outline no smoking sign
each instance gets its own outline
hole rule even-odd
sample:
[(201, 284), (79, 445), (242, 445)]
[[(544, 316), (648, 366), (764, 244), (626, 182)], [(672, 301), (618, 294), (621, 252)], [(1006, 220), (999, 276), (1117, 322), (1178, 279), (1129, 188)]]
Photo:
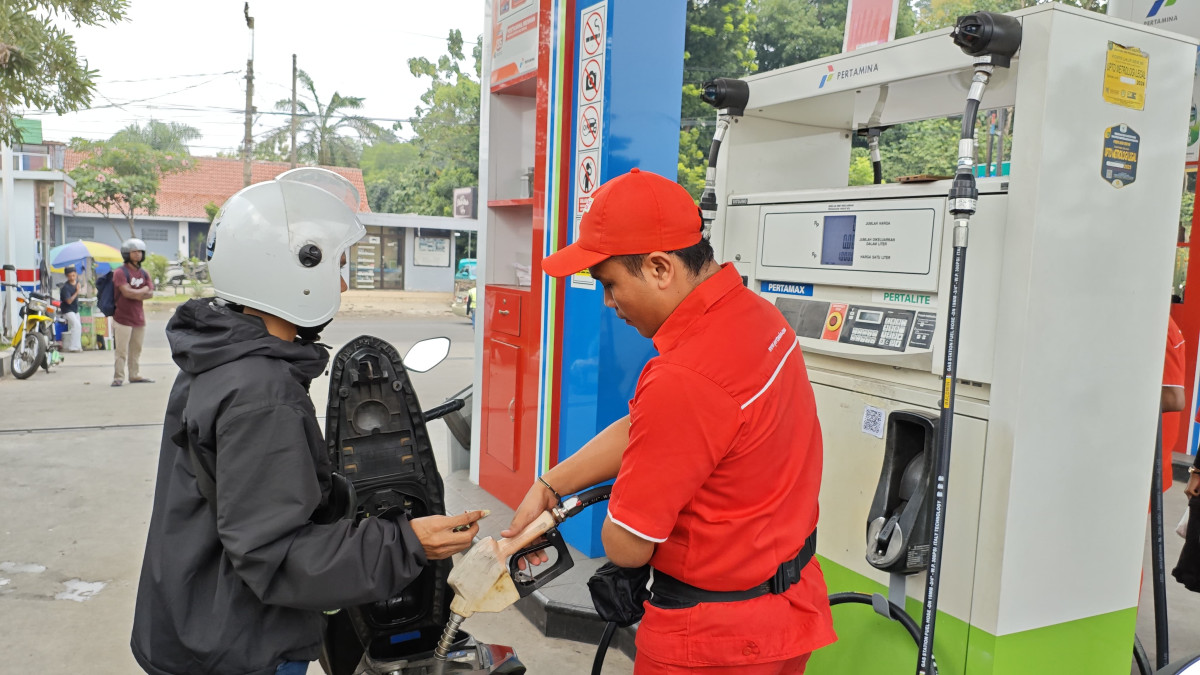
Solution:
[(592, 11), (587, 17), (584, 22), (584, 27), (582, 32), (583, 40), (582, 48), (583, 52), (586, 56), (594, 56), (599, 53), (604, 42), (605, 33), (605, 29), (604, 25), (605, 19), (603, 15), (600, 11)]

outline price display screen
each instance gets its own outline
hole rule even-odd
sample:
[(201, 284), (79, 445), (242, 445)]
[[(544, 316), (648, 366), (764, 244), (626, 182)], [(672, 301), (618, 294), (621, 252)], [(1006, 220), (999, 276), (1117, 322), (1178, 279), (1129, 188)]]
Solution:
[(824, 220), (821, 255), (821, 265), (850, 266), (853, 262), (855, 239), (856, 215), (825, 215)]

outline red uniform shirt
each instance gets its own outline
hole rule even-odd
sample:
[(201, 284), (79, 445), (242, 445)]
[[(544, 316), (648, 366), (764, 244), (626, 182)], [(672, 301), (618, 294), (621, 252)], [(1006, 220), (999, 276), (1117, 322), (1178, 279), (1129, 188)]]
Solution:
[[(734, 266), (727, 265), (686, 297), (653, 337), (659, 355), (645, 365), (632, 400), (630, 438), (609, 503), (609, 517), (618, 525), (657, 544), (651, 566), (697, 587), (718, 591), (749, 589), (771, 578), (779, 564), (794, 557), (817, 524), (823, 448), (814, 398), (795, 333), (774, 307), (744, 287)], [(690, 609), (664, 610), (648, 604), (637, 637), (638, 651), (657, 661), (685, 666), (732, 666), (782, 660), (805, 654), (835, 641), (825, 585), (820, 566), (814, 559), (787, 593), (731, 603), (702, 603)]]
[[(1181, 331), (1173, 319), (1169, 318), (1168, 330), (1162, 386), (1183, 388), (1185, 384), (1185, 341)], [(1180, 423), (1180, 412), (1163, 413), (1162, 443), (1163, 459), (1163, 491), (1169, 489), (1172, 483), (1172, 452), (1177, 442)]]

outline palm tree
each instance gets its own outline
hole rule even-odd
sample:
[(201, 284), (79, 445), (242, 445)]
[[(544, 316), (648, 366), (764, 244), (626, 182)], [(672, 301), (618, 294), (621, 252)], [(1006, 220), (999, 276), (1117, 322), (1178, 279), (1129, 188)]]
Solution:
[(166, 123), (151, 119), (144, 127), (136, 122), (117, 132), (110, 140), (125, 143), (143, 143), (160, 152), (176, 152), (184, 154), (190, 154), (186, 143), (201, 139), (201, 131), (189, 125), (175, 122)]
[[(305, 71), (299, 70), (296, 76), (308, 95), (297, 100), (297, 154), (300, 161), (323, 165), (356, 166), (363, 143), (382, 141), (395, 141), (394, 134), (360, 115), (346, 113), (363, 107), (364, 98), (343, 96), (336, 91), (326, 103), (322, 103), (311, 78)], [(285, 125), (272, 131), (259, 141), (259, 145), (276, 151), (290, 147), (290, 121)], [(276, 111), (291, 112), (291, 98), (279, 100), (275, 105)], [(344, 135), (347, 130), (354, 132), (356, 136)], [(311, 109), (309, 100), (316, 107)]]

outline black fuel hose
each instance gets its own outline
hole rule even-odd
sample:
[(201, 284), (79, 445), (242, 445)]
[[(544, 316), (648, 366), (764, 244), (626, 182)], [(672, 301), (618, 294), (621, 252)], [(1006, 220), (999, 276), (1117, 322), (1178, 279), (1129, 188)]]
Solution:
[(606, 623), (602, 636), (598, 645), (593, 664), (591, 675), (601, 675), (602, 670), (605, 657), (617, 627), (617, 623), (611, 621)]
[[(919, 647), (921, 640), (921, 631), (915, 620), (894, 602), (888, 601), (889, 618), (901, 624)], [(831, 607), (843, 604), (863, 604), (874, 608), (874, 600), (872, 595), (855, 592), (843, 592), (829, 595), (829, 603)], [(931, 675), (937, 675), (936, 660), (933, 660)]]
[(975, 99), (968, 99), (965, 109), (961, 124), (961, 139), (969, 139), (974, 138), (975, 131), (974, 127), (980, 104), (980, 101)]
[(563, 501), (563, 509), (564, 519), (572, 517), (576, 515), (587, 507), (602, 501), (609, 499), (613, 485), (609, 484), (592, 488), (588, 490), (569, 497)]
[(1134, 661), (1137, 666), (1138, 670), (1141, 675), (1154, 675), (1155, 670), (1139, 638), (1135, 634), (1134, 645)]
[(1162, 458), (1162, 415), (1158, 415), (1157, 439), (1155, 446), (1151, 492), (1151, 512), (1152, 530), (1151, 534), (1152, 572), (1152, 581), (1154, 604), (1156, 647), (1156, 662), (1159, 669), (1170, 664), (1164, 543)]

